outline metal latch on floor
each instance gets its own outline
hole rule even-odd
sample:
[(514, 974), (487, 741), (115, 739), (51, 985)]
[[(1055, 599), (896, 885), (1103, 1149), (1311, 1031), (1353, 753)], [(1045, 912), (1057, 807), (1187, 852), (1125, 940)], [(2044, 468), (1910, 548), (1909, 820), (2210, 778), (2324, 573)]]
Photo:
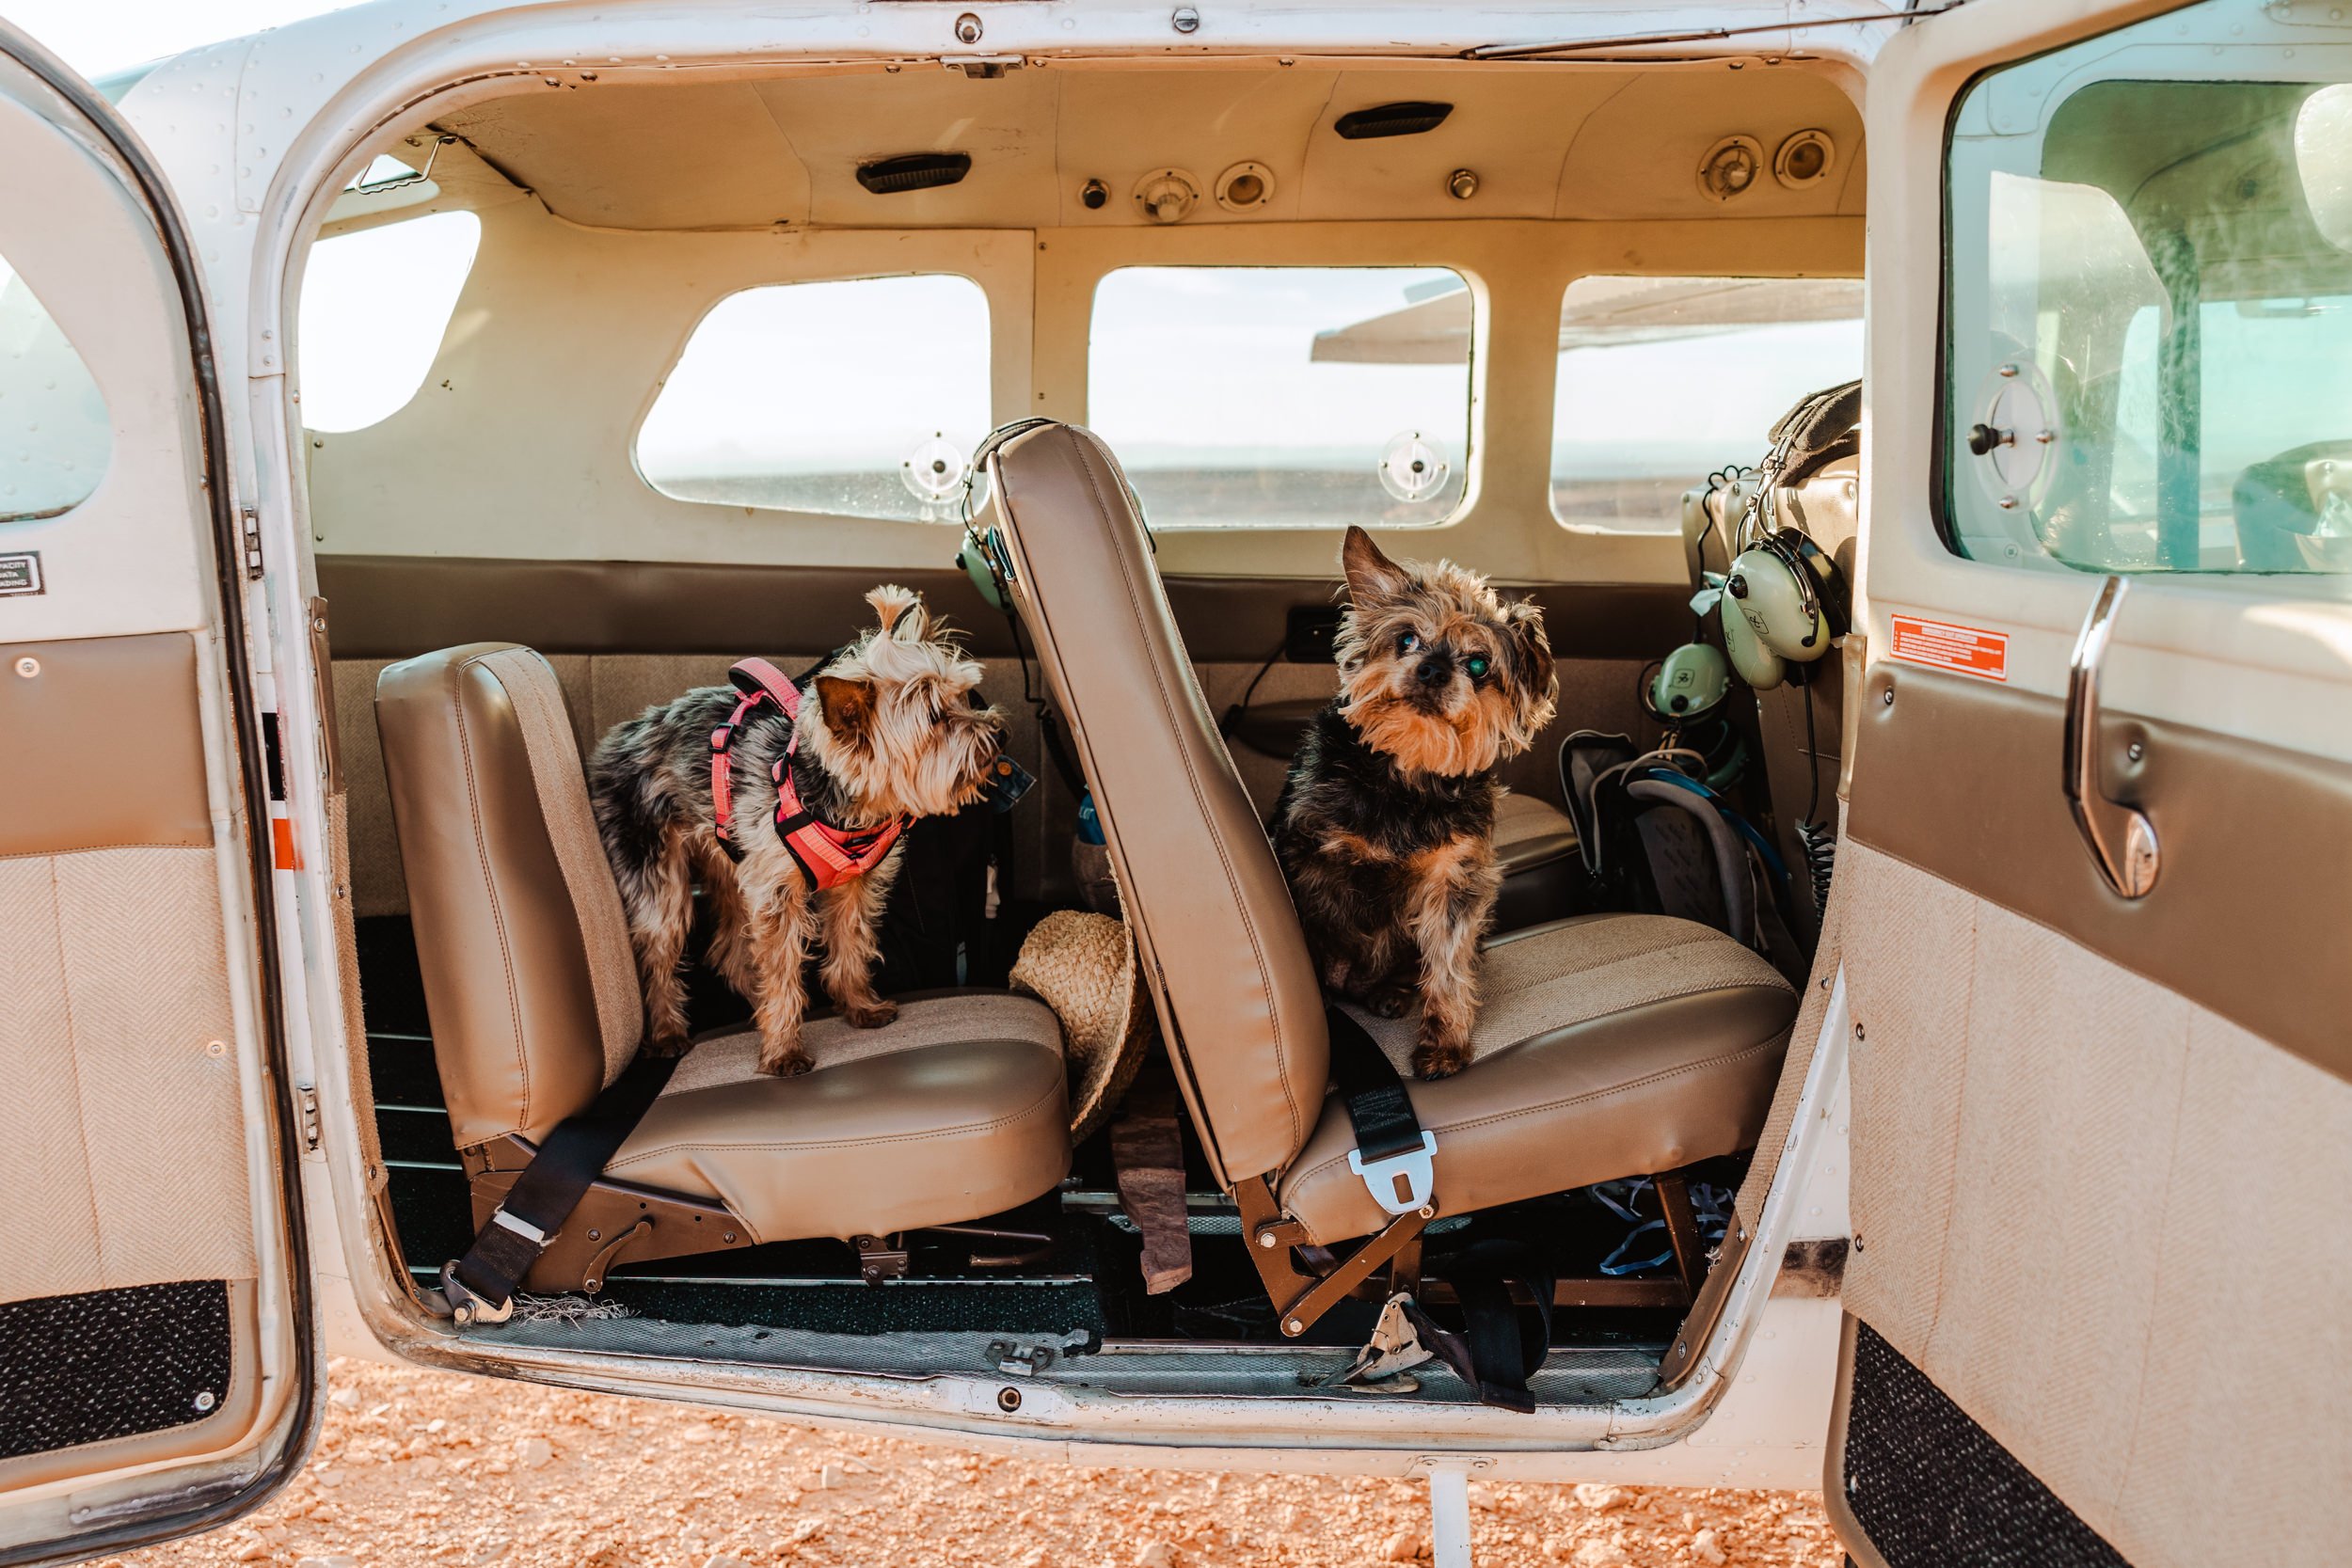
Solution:
[(1089, 1352), (1096, 1345), (1093, 1337), (1088, 1330), (1073, 1330), (1058, 1339), (1045, 1342), (1025, 1342), (1005, 1339), (993, 1340), (988, 1347), (989, 1359), (1000, 1372), (1014, 1376), (1034, 1376), (1048, 1370), (1058, 1360)]

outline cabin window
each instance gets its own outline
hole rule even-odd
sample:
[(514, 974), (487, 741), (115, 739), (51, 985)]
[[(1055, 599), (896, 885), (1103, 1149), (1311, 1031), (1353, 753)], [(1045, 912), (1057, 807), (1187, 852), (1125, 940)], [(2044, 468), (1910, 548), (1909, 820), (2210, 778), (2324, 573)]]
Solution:
[(646, 482), (663, 494), (685, 500), (872, 519), (946, 522), (957, 516), (967, 463), (991, 426), (990, 320), (986, 295), (976, 282), (959, 275), (923, 275), (762, 286), (725, 297), (703, 319), (656, 397), (636, 439), (636, 464)]
[(0, 257), (0, 524), (45, 519), (66, 514), (93, 493), (110, 460), (112, 429), (104, 400), (79, 355), (26, 282)]
[[(1948, 150), (1944, 523), (1954, 548), (1972, 559), (2056, 562), (2098, 572), (2352, 573), (2352, 86), (2328, 80), (2339, 51), (2313, 51), (2304, 81), (2244, 80), (2257, 60), (2283, 63), (2237, 46), (2241, 9), (2204, 3), (1988, 74), (1959, 103)], [(2182, 79), (2226, 70), (2236, 81)]]
[(1728, 464), (1754, 465), (1764, 453), (1770, 428), (1802, 398), (1863, 374), (1863, 285), (1852, 279), (1597, 276), (1580, 278), (1566, 288), (1561, 315), (1550, 475), (1552, 513), (1563, 523), (1637, 532), (1678, 532), (1683, 493)]
[(1153, 528), (1326, 528), (1347, 523), (1431, 526), (1450, 519), (1466, 495), (1470, 408), (1471, 293), (1461, 276), (1446, 269), (1370, 267), (1137, 267), (1112, 272), (1098, 284), (1091, 316), (1088, 422), (1117, 452)]
[(312, 247), (305, 266), (298, 317), (297, 357), (303, 424), (311, 431), (332, 434), (360, 430), (383, 421), (405, 407), (423, 385), (452, 324), (460, 294), (477, 254), (482, 224), (469, 211), (434, 214), (322, 240)]

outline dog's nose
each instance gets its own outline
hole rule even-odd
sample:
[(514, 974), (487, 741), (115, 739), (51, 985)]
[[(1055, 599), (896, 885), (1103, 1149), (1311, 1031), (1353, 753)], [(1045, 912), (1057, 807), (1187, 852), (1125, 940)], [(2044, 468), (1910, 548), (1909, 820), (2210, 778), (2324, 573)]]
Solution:
[(1416, 678), (1424, 684), (1432, 685), (1442, 684), (1451, 678), (1452, 672), (1450, 662), (1444, 659), (1433, 657), (1422, 661), (1416, 668)]

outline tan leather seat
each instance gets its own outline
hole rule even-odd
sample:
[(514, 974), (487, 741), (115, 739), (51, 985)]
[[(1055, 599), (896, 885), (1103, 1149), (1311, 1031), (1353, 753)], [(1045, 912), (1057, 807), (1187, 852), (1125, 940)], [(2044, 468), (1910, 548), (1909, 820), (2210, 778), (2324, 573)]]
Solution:
[[(1699, 923), (1651, 915), (1599, 915), (1509, 933), (1488, 942), (1482, 966), (1482, 1008), (1472, 1037), (1473, 1066), (1453, 1078), (1411, 1085), (1417, 1117), (1438, 1139), (1439, 1191), (1448, 1212), (1483, 1209), (1631, 1174), (1665, 1171), (1752, 1144), (1768, 1108), (1797, 1000), (1788, 985), (1762, 957)], [(1277, 1185), (1280, 1205), (1321, 1243), (1378, 1229), (1386, 1218), (1345, 1161), (1355, 1143), (1345, 1111), (1335, 1100)], [(1415, 1031), (1410, 1020), (1383, 1020), (1351, 1009), (1403, 1072), (1408, 1073)]]
[[(1052, 423), (1014, 436), (994, 454), (992, 514), (1011, 567), (1010, 589), (1082, 754), (1184, 1087), (1216, 1177), (1230, 1189), (1264, 1178), (1292, 1216), (1322, 1242), (1368, 1233), (1385, 1219), (1343, 1161), (1352, 1143), (1343, 1107), (1326, 1101), (1330, 1052), (1318, 984), (1279, 869), (1195, 682), (1153, 565), (1151, 540), (1114, 457), (1089, 431)], [(1423, 1126), (1438, 1132), (1434, 1188), (1438, 1212), (1455, 1213), (1604, 1180), (1661, 1170), (1754, 1144), (1796, 1009), (1791, 988), (1761, 958), (1721, 933), (1691, 923), (1628, 914), (1553, 923), (1500, 939), (1486, 953), (1476, 1058), (1455, 1078), (1409, 1087)], [(1394, 1046), (1411, 1027), (1380, 1026)]]
[[(460, 1149), (512, 1136), (534, 1143), (588, 1103), (629, 1064), (642, 1036), (642, 1002), (620, 901), (597, 838), (560, 688), (544, 659), (526, 647), (488, 642), (444, 650), (389, 666), (379, 678), (376, 711), (439, 1072)], [(1006, 1211), (1053, 1189), (1070, 1164), (1060, 1034), (1041, 1004), (998, 992), (968, 992), (911, 1001), (889, 1027), (863, 1032), (819, 1018), (803, 1034), (816, 1069), (794, 1079), (761, 1078), (752, 1069), (757, 1043), (750, 1033), (699, 1040), (606, 1171), (610, 1178), (724, 1206), (756, 1241), (873, 1234), (967, 1221)]]

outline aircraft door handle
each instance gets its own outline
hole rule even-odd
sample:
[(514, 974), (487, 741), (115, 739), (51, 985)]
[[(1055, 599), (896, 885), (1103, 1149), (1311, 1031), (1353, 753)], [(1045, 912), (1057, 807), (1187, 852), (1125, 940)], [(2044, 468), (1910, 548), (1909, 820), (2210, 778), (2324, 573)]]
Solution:
[(2153, 823), (2143, 812), (2112, 800), (2101, 788), (2098, 773), (2099, 685), (2101, 669), (2120, 607), (2129, 589), (2129, 580), (2120, 575), (2107, 576), (2083, 624), (2072, 655), (2064, 730), (2062, 785), (2073, 815), (2091, 856), (2110, 888), (2127, 900), (2144, 897), (2156, 882), (2160, 862), (2158, 839)]

